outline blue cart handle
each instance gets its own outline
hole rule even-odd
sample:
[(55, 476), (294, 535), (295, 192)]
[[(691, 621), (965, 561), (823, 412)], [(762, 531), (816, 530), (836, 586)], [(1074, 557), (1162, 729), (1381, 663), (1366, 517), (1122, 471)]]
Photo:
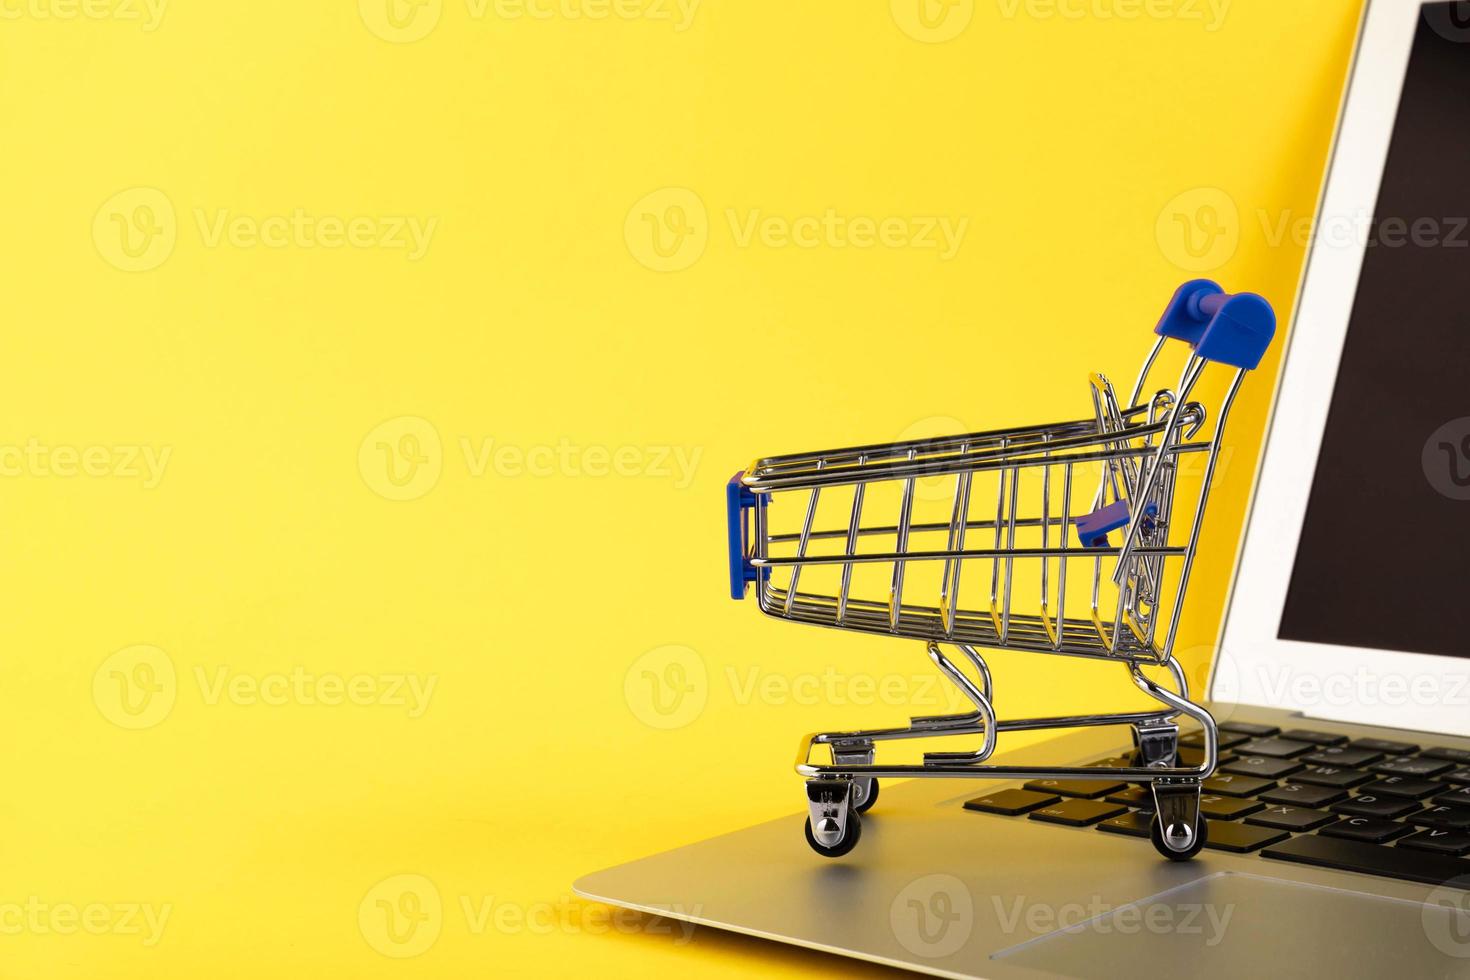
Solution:
[(1272, 340), (1276, 327), (1276, 317), (1271, 305), (1261, 296), (1250, 293), (1226, 294), (1218, 284), (1204, 278), (1183, 283), (1176, 292), (1155, 329), (1157, 335), (1186, 341), (1200, 358), (1246, 370), (1255, 370)]
[(759, 571), (748, 559), (750, 530), (748, 516), (749, 509), (764, 505), (764, 499), (744, 487), (742, 480), (744, 471), (736, 472), (726, 486), (727, 523), (730, 586), (731, 598), (740, 600), (746, 597), (748, 583), (757, 581)]

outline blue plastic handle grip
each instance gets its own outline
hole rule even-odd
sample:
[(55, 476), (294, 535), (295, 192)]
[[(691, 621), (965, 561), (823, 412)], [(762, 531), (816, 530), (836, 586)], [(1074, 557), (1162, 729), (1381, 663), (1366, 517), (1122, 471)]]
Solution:
[(1187, 282), (1178, 288), (1155, 329), (1156, 334), (1190, 343), (1199, 357), (1247, 370), (1256, 369), (1274, 337), (1276, 322), (1274, 310), (1263, 297), (1250, 293), (1226, 294), (1219, 285), (1210, 280), (1200, 279)]
[(747, 523), (746, 512), (751, 508), (763, 504), (758, 495), (745, 488), (742, 481), (743, 471), (738, 471), (726, 485), (727, 524), (730, 588), (732, 598), (738, 600), (745, 599), (748, 584), (757, 580), (757, 570), (747, 559)]

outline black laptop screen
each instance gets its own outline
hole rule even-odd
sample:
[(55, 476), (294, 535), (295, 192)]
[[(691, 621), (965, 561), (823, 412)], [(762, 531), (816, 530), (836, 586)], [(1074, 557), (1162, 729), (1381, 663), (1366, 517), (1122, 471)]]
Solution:
[[(1470, 19), (1470, 2), (1425, 5), (1411, 57), (1279, 630), (1281, 639), (1470, 657), (1470, 327)], [(1297, 343), (1293, 357), (1316, 356)], [(1319, 235), (1333, 231), (1319, 221)]]

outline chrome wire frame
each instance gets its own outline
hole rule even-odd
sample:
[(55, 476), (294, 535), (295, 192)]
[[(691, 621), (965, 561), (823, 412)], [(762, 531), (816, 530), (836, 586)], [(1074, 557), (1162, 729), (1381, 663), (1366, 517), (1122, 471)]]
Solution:
[[(1137, 766), (1105, 770), (1111, 779), (1195, 783), (1215, 771), (1218, 737), (1212, 716), (1190, 699), (1183, 672), (1172, 651), (1225, 425), (1245, 372), (1235, 372), (1207, 438), (1198, 438), (1208, 416), (1202, 404), (1188, 400), (1206, 364), (1192, 354), (1176, 385), (1139, 402), (1164, 339), (1160, 337), (1147, 357), (1124, 408), (1105, 376), (1092, 375), (1093, 419), (759, 459), (740, 480), (756, 497), (750, 554), (760, 609), (770, 616), (813, 625), (922, 640), (931, 661), (975, 706), (964, 714), (912, 719), (907, 727), (807, 735), (798, 751), (797, 770), (809, 779), (898, 777), (1077, 778), (1099, 775), (1099, 768), (985, 766), (1001, 732), (1132, 724), (1139, 745), (1147, 732), (1163, 733), (1165, 749)], [(1007, 720), (995, 714), (989, 670), (977, 646), (1123, 662), (1136, 686), (1161, 705), (1152, 711)], [(982, 744), (971, 751), (926, 753), (920, 765), (873, 765), (872, 744), (878, 741), (979, 734)], [(1109, 504), (1126, 500), (1129, 517), (1117, 545), (1085, 547), (1072, 536), (1076, 519)], [(916, 523), (913, 513), (918, 478), (953, 477), (951, 520)], [(1194, 506), (1175, 513), (1178, 462), (1188, 454), (1204, 454), (1204, 473)], [(775, 534), (769, 529), (768, 502), (789, 495), (806, 495), (804, 519), (798, 532)], [(825, 489), (852, 486), (850, 517), (842, 527), (818, 528), (818, 499)], [(908, 565), (942, 562), (938, 594), (931, 604), (904, 594)], [(1203, 758), (1195, 768), (1177, 765), (1177, 718), (1184, 714), (1203, 730)], [(1067, 615), (1069, 565), (1081, 558), (1091, 569), (1087, 615)], [(852, 595), (854, 567), (875, 564), (892, 567), (887, 596)], [(840, 565), (840, 582), (833, 594), (798, 589), (803, 567)], [(899, 508), (891, 521), (873, 522), (871, 488), (886, 481), (899, 484)], [(971, 516), (978, 474), (995, 474), (995, 518)], [(1023, 598), (1014, 587), (1016, 563), (1040, 562), (1040, 592)], [(941, 644), (958, 649), (980, 680), (972, 680), (944, 653)], [(1096, 489), (1079, 486), (1078, 468), (1085, 465), (1103, 471)], [(1172, 691), (1142, 673), (1144, 667), (1164, 667), (1175, 682)], [(977, 566), (991, 574), (987, 604), (984, 585), (961, 573)], [(814, 763), (810, 755), (817, 744), (831, 748), (833, 765)], [(962, 584), (982, 597), (968, 608), (961, 605)], [(1024, 511), (1019, 502), (1038, 486), (1038, 505)], [(861, 551), (861, 543), (892, 541), (891, 550)], [(1101, 601), (1105, 581), (1118, 590), (1115, 604)], [(1017, 530), (1040, 540), (1018, 547)], [(784, 587), (775, 581), (778, 569), (792, 570)], [(813, 554), (816, 543), (841, 547)]]

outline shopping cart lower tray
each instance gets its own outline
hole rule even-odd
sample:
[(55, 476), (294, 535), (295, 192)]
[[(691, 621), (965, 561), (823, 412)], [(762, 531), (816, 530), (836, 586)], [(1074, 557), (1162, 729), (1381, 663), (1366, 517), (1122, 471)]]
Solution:
[[(1201, 782), (1213, 773), (1218, 757), (1217, 728), (1209, 712), (1191, 700), (1173, 645), (1229, 411), (1247, 372), (1256, 368), (1275, 334), (1275, 316), (1266, 300), (1249, 293), (1228, 295), (1212, 281), (1194, 280), (1179, 287), (1154, 331), (1158, 335), (1125, 404), (1102, 374), (1090, 377), (1093, 417), (1071, 422), (765, 458), (733, 476), (726, 491), (732, 597), (744, 599), (752, 585), (762, 613), (798, 623), (914, 639), (973, 708), (963, 713), (915, 718), (905, 727), (812, 734), (801, 741), (796, 768), (807, 781), (807, 841), (820, 854), (837, 857), (857, 846), (864, 813), (876, 802), (881, 777), (1052, 779), (1098, 777), (1149, 784), (1155, 800), (1152, 837), (1157, 850), (1173, 860), (1188, 860), (1204, 846), (1207, 830), (1199, 809)], [(1006, 720), (996, 717), (991, 676), (979, 647), (1118, 661), (1157, 706), (1143, 711)], [(1118, 769), (987, 765), (1001, 733), (1098, 725), (1131, 725), (1136, 750), (1132, 765)], [(941, 736), (981, 736), (978, 749), (925, 753), (918, 764), (876, 764), (877, 742)], [(1143, 397), (1161, 351), (1170, 338), (1191, 348), (1176, 385)], [(1213, 413), (1190, 397), (1211, 362), (1235, 369)], [(1196, 767), (1180, 764), (1179, 716), (1195, 721), (1202, 732), (1202, 758)], [(1159, 667), (1169, 686), (1144, 672)], [(818, 745), (829, 761), (812, 761)]]

